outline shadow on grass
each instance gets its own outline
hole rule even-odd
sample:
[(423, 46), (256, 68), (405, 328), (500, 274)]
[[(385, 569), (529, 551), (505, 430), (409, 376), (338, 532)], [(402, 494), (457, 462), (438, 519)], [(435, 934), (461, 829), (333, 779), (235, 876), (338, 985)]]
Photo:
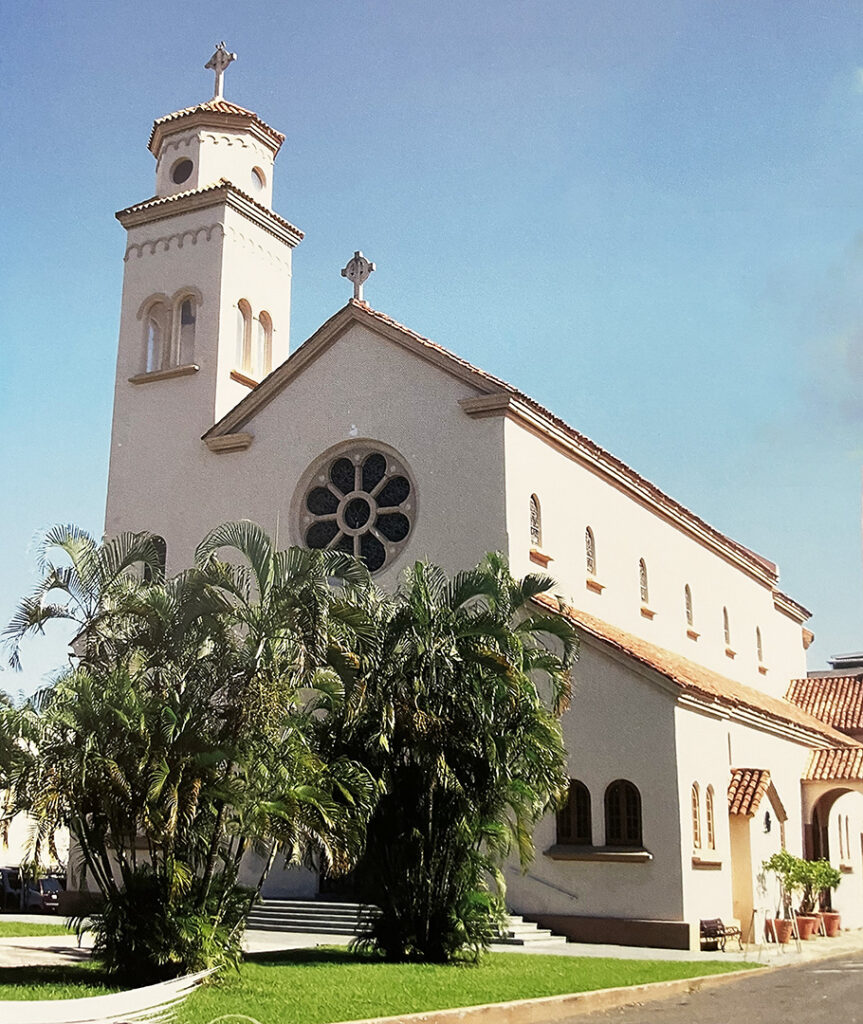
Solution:
[(250, 952), (243, 955), (245, 960), (264, 966), (290, 966), (336, 964), (361, 964), (375, 962), (383, 962), (382, 958), (373, 954), (352, 952), (346, 949), (323, 947), (289, 950)]
[(76, 965), (30, 965), (0, 968), (0, 983), (6, 985), (29, 986), (52, 985), (68, 985), (82, 988), (107, 987), (115, 987), (115, 985), (105, 972), (97, 967), (83, 964)]

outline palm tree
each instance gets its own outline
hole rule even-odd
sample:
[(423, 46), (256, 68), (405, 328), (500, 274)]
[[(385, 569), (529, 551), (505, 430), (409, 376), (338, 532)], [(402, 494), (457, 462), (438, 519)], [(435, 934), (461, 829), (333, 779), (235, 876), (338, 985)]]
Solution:
[(382, 639), (343, 718), (337, 740), (381, 778), (386, 790), (369, 824), (367, 847), (358, 875), (365, 897), (383, 912), (362, 944), (379, 948), (390, 958), (416, 957), (441, 962), (470, 947), (475, 953), (487, 945), (504, 918), (502, 862), (515, 845), (524, 864), (532, 854), (531, 834), (538, 819), (559, 801), (566, 789), (565, 754), (557, 714), (567, 701), (570, 666), (578, 648), (571, 628), (563, 619), (532, 608), (532, 598), (554, 585), (547, 576), (530, 576), (514, 581), (501, 556), (493, 555), (472, 571), (448, 578), (441, 568), (417, 562), (407, 573), (394, 599), (380, 606), (378, 627)]

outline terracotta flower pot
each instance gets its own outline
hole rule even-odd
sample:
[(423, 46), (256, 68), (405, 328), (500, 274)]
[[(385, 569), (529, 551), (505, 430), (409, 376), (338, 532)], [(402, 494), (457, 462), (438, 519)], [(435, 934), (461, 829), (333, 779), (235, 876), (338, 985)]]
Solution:
[(820, 916), (824, 923), (825, 931), (827, 937), (837, 937), (840, 930), (840, 914), (835, 912), (820, 912)]
[(811, 940), (819, 923), (818, 917), (809, 915), (797, 915), (797, 921), (799, 936), (802, 941)]
[(792, 935), (792, 921), (789, 919), (770, 919), (768, 922), (768, 933), (778, 944), (788, 944)]

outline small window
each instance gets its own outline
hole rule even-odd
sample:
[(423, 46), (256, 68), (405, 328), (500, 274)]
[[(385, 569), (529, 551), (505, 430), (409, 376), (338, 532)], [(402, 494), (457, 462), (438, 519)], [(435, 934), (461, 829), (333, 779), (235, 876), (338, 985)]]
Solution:
[(161, 536), (153, 536), (153, 544), (157, 557), (157, 567), (145, 565), (143, 576), (145, 582), (155, 583), (160, 582), (164, 579), (166, 567), (166, 560), (167, 552), (166, 541)]
[(585, 531), (585, 546), (586, 570), (589, 575), (596, 575), (596, 559), (595, 540), (593, 532), (589, 525)]
[(648, 604), (649, 600), (648, 574), (645, 560), (643, 558), (639, 560), (639, 576), (640, 596), (642, 604)]
[(244, 372), (248, 373), (250, 369), (251, 357), (251, 327), (252, 319), (251, 308), (246, 299), (240, 299), (237, 305), (235, 328), (235, 368)]
[(188, 297), (183, 299), (180, 305), (177, 360), (178, 365), (188, 365), (194, 361), (194, 350), (196, 315), (195, 304), (192, 298)]
[(617, 780), (609, 785), (605, 793), (606, 837), (606, 845), (615, 846), (640, 847), (642, 843), (642, 819), (640, 794), (635, 785), (626, 780)]
[(694, 623), (693, 606), (691, 589), (688, 583), (686, 584), (684, 590), (685, 615), (687, 626), (692, 627)]
[(264, 189), (266, 182), (265, 174), (261, 168), (256, 166), (251, 170), (251, 182), (253, 194), (260, 192)]
[(850, 861), (851, 857), (851, 851), (849, 831), (849, 817), (846, 813), (844, 822), (845, 826), (845, 844), (846, 856)]
[(730, 646), (731, 642), (730, 623), (727, 607), (723, 607), (722, 615), (723, 617), (723, 625), (724, 641), (726, 646)]
[(252, 363), (252, 375), (256, 380), (260, 380), (271, 372), (272, 366), (272, 323), (268, 313), (262, 311), (255, 322), (255, 333)]
[(171, 179), (176, 184), (181, 184), (187, 181), (191, 175), (193, 170), (193, 164), (191, 160), (187, 158), (183, 158), (174, 163), (171, 173)]
[(846, 858), (845, 855), (845, 851), (843, 831), (843, 823), (842, 816), (839, 814), (838, 819), (839, 845), (839, 856), (840, 862), (844, 862)]
[(537, 548), (541, 547), (542, 532), (541, 525), (541, 517), (540, 504), (536, 495), (531, 495), (529, 508), (530, 516), (530, 535), (531, 545)]
[(714, 790), (712, 786), (708, 786), (706, 793), (705, 807), (706, 811), (706, 820), (707, 842), (708, 849), (716, 850), (715, 825)]
[(170, 359), (169, 338), (167, 328), (167, 308), (163, 302), (154, 302), (149, 308), (144, 318), (145, 334), (144, 340), (145, 354), (145, 372), (153, 372), (170, 365)]
[(757, 659), (759, 663), (763, 663), (763, 648), (762, 637), (760, 627), (756, 627), (756, 645)]
[(702, 841), (701, 830), (700, 795), (699, 787), (697, 783), (693, 783), (691, 790), (692, 837), (693, 845), (694, 849), (700, 849)]
[(586, 786), (579, 780), (571, 779), (566, 804), (557, 812), (557, 843), (563, 845), (592, 845), (592, 836), (590, 795)]

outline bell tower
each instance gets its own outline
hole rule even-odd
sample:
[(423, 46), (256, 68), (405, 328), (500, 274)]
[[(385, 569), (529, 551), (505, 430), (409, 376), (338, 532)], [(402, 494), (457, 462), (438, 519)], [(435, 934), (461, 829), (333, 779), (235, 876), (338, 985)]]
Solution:
[(215, 86), (211, 99), (156, 119), (147, 145), (156, 160), (155, 195), (116, 214), (127, 233), (112, 433), (106, 530), (110, 535), (125, 529), (157, 529), (158, 518), (150, 514), (145, 482), (158, 476), (161, 486), (190, 459), (201, 458), (202, 434), (288, 356), (292, 252), (303, 233), (272, 210), (273, 164), (285, 137), (253, 113), (223, 97), (224, 74), (236, 57), (221, 42), (206, 67), (214, 72)]

